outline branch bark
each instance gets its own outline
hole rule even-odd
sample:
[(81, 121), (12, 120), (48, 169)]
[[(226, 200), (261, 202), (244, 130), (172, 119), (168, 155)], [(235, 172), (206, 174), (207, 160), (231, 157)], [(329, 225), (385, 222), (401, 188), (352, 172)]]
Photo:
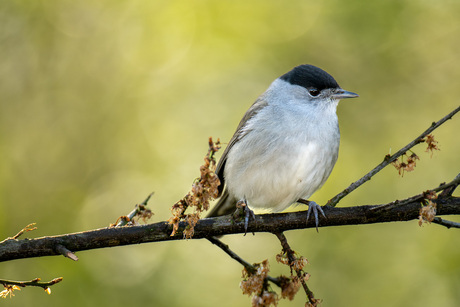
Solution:
[[(0, 243), (0, 262), (24, 258), (61, 255), (62, 246), (71, 252), (119, 246), (164, 241), (183, 240), (183, 232), (188, 223), (180, 222), (176, 235), (170, 236), (173, 227), (165, 221), (156, 223), (146, 225), (103, 228), (89, 231), (30, 239), (20, 239), (8, 238)], [(371, 205), (336, 208), (325, 206), (324, 210), (327, 218), (320, 217), (319, 227), (371, 224), (389, 222), (406, 221), (418, 219), (420, 212), (420, 199), (404, 201), (381, 205)], [(306, 222), (307, 211), (257, 215), (254, 222), (249, 223), (248, 232), (266, 232), (273, 233), (296, 229), (315, 228), (314, 220)], [(244, 221), (238, 222), (234, 221), (228, 216), (213, 218), (208, 218), (200, 220), (195, 227), (193, 239), (209, 238), (215, 236), (245, 233)], [(460, 197), (444, 196), (440, 195), (436, 200), (437, 206), (437, 215), (460, 215)]]

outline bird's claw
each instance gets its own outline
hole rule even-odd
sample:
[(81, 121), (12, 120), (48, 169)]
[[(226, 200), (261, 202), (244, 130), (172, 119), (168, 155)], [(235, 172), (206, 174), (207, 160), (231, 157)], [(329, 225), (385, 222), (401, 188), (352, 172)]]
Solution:
[(312, 212), (315, 218), (315, 222), (316, 230), (318, 231), (319, 220), (318, 217), (318, 210), (326, 219), (326, 217), (322, 208), (322, 207), (315, 202), (313, 201), (307, 201), (305, 200), (301, 202), (309, 206), (307, 214), (307, 219), (306, 217), (307, 223)]
[(246, 235), (250, 218), (255, 221), (255, 215), (253, 211), (249, 208), (245, 200), (242, 200), (238, 201), (236, 206), (237, 208), (237, 212), (241, 210), (243, 210), (244, 214), (244, 227), (245, 231), (244, 235)]

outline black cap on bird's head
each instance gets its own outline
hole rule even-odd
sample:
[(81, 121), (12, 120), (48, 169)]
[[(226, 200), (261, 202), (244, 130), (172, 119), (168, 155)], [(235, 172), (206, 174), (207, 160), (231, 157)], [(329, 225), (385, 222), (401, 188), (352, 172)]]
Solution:
[(330, 88), (338, 88), (339, 86), (335, 79), (329, 74), (325, 71), (315, 66), (311, 65), (301, 65), (294, 68), (290, 71), (280, 77), (280, 79), (288, 82), (293, 85), (298, 85), (307, 88), (315, 88), (319, 90)]
[(290, 84), (295, 85), (301, 86), (312, 92), (312, 90), (318, 93), (325, 89), (336, 89), (335, 93), (333, 94), (334, 98), (338, 99), (358, 97), (358, 95), (354, 93), (346, 91), (341, 88), (333, 77), (325, 71), (317, 67), (312, 65), (304, 64), (305, 65), (300, 65), (294, 68), (290, 71), (280, 77), (280, 79), (290, 83)]

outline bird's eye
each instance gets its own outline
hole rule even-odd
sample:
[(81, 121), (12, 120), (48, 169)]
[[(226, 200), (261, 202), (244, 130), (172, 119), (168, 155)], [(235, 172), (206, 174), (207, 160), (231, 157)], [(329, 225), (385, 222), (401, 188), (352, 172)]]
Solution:
[(309, 94), (314, 97), (318, 96), (320, 93), (320, 91), (316, 89), (309, 89)]

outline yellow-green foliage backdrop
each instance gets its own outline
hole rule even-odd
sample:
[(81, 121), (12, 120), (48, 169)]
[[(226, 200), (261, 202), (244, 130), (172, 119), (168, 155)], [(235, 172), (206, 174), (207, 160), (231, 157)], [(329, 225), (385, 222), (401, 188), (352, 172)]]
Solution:
[[(342, 102), (338, 108), (342, 137), (339, 161), (325, 187), (311, 198), (322, 204), (380, 162), (387, 153), (395, 151), (460, 104), (460, 2), (447, 0), (349, 1), (326, 0), (322, 1), (107, 1), (3, 0), (0, 9), (0, 238), (11, 236), (29, 223), (36, 222), (39, 229), (26, 235), (33, 237), (80, 231), (107, 226), (155, 190), (151, 205), (155, 215), (152, 221), (167, 220), (170, 206), (188, 191), (205, 154), (209, 135), (227, 142), (244, 112), (275, 78), (301, 63), (312, 63), (331, 73), (343, 88), (359, 93), (361, 98)], [(50, 296), (36, 288), (28, 288), (0, 303), (7, 306), (250, 306), (250, 299), (242, 295), (239, 286), (242, 267), (208, 242), (191, 240), (81, 252), (77, 263), (60, 256), (0, 263), (0, 278), (20, 279), (65, 277)], [(419, 226), (414, 222), (342, 227), (287, 232), (293, 248), (309, 259), (310, 286), (326, 306), (460, 306), (460, 232), (435, 225)], [(391, 166), (343, 201), (340, 206), (383, 203), (413, 195), (452, 178), (460, 171), (459, 115), (434, 132), (441, 149), (430, 158), (423, 145), (414, 149), (421, 159), (415, 171), (401, 178)], [(281, 249), (274, 235), (259, 234), (224, 238), (233, 249), (252, 263), (269, 258), (273, 274), (288, 273), (287, 269), (276, 264), (274, 257)], [(294, 302), (282, 302), (280, 306), (304, 306), (304, 297), (300, 293)]]

